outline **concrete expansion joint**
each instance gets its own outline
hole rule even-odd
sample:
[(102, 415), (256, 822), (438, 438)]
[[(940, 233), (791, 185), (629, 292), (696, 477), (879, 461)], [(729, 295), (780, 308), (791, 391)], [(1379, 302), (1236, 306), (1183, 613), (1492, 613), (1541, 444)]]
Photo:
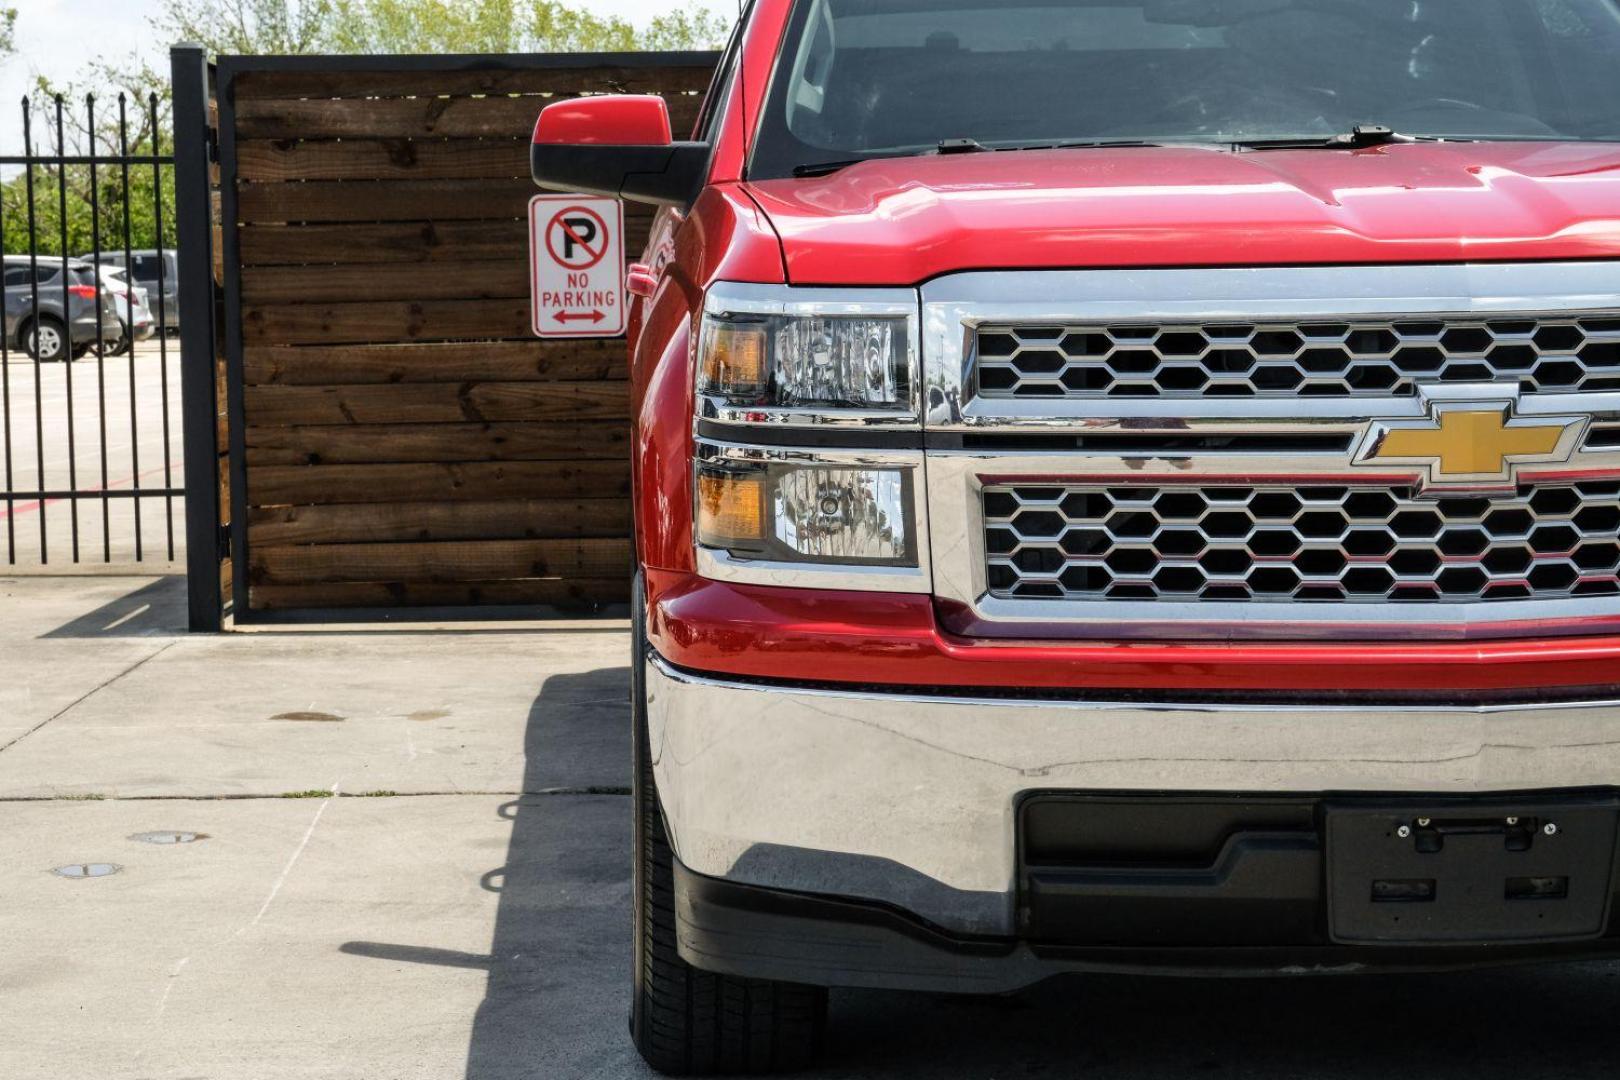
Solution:
[(38, 731), (65, 715), (100, 692), (133, 672), (152, 660), (179, 644), (179, 639), (169, 642), (100, 683), (58, 711), (4, 744), (0, 746), (0, 753), (3, 753)]

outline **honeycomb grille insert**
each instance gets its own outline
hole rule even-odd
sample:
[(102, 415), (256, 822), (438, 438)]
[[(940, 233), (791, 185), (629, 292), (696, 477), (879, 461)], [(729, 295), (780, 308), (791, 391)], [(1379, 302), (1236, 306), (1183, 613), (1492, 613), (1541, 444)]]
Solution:
[(1515, 382), (1527, 392), (1620, 390), (1620, 312), (1576, 317), (1525, 317), (1467, 321), (1438, 318), (1332, 322), (1156, 324), (980, 327), (976, 337), (977, 390), (985, 398), (1357, 396), (1411, 396), (1417, 382)]
[(1620, 482), (1595, 482), (1564, 486), (1523, 486), (1512, 496), (1417, 498), (1406, 488), (1221, 486), (1134, 488), (1017, 485), (988, 487), (983, 491), (988, 588), (992, 596), (1008, 599), (1361, 603), (1394, 602), (1459, 604), (1620, 595)]

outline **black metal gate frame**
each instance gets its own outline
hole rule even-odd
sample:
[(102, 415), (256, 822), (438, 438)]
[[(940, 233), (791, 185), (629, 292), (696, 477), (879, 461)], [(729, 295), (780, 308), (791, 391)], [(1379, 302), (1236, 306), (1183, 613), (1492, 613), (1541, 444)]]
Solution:
[(176, 198), (176, 228), (179, 274), (177, 306), (194, 314), (180, 326), (188, 596), (188, 621), (191, 631), (220, 631), (224, 617), (220, 568), (223, 554), (218, 472), (216, 348), (217, 293), (213, 277), (212, 187), (209, 168), (217, 158), (217, 144), (209, 113), (213, 69), (200, 45), (177, 45), (171, 52), (172, 115)]
[[(446, 72), (656, 67), (713, 64), (717, 55), (708, 51), (633, 53), (478, 54), (299, 56), (220, 56), (212, 68), (218, 112), (218, 164), (222, 207), (223, 315), (221, 322), (226, 375), (230, 511), (223, 541), (209, 543), (208, 552), (227, 551), (232, 563), (231, 617), (234, 625), (397, 617), (397, 612), (254, 612), (249, 605), (247, 517), (248, 480), (246, 475), (240, 255), (237, 206), (234, 80), (243, 73), (280, 72)], [(206, 126), (206, 65), (201, 48), (182, 45), (174, 49), (177, 187), (193, 172), (206, 184), (206, 160), (196, 161), (184, 149), (180, 129), (183, 65), (190, 74), (188, 109), (192, 131)], [(214, 455), (190, 452), (192, 447), (215, 447), (214, 418), (210, 409), (206, 434), (189, 404), (187, 408), (187, 487), (196, 494), (203, 479), (192, 475), (193, 462), (212, 462)], [(205, 512), (188, 499), (188, 554), (193, 560), (202, 549), (204, 526), (190, 511)], [(192, 275), (182, 274), (200, 293), (204, 284), (211, 288), (206, 250), (191, 254)], [(210, 584), (198, 581), (199, 568), (192, 564), (193, 626), (200, 616), (198, 594)], [(213, 343), (193, 345), (183, 337), (188, 356), (213, 356)], [(217, 563), (209, 568), (217, 610), (219, 573)], [(217, 536), (218, 504), (207, 521), (209, 536)], [(186, 264), (188, 230), (182, 226), (180, 236), (182, 266)], [(205, 208), (202, 215), (203, 241), (209, 240)], [(188, 368), (200, 390), (204, 374)], [(212, 394), (213, 372), (210, 364), (207, 387)], [(186, 388), (195, 396), (189, 373)], [(208, 206), (205, 197), (192, 205)], [(208, 483), (216, 483), (210, 469)]]
[[(174, 499), (187, 493), (174, 484), (169, 416), (167, 312), (162, 300), (163, 260), (158, 259), (158, 321), (164, 462), (164, 486), (142, 488), (139, 464), (139, 422), (133, 356), (129, 367), (132, 488), (113, 489), (109, 475), (103, 294), (99, 273), (93, 283), (96, 312), (96, 368), (100, 456), (100, 486), (80, 488), (74, 403), (74, 367), (71, 295), (76, 286), (69, 271), (67, 171), (70, 166), (89, 166), (92, 243), (91, 263), (100, 264), (102, 254), (123, 254), (125, 268), (131, 268), (130, 167), (151, 167), (154, 184), (154, 213), (159, 250), (163, 245), (162, 169), (175, 163), (175, 157), (161, 153), (156, 95), (145, 102), (153, 142), (150, 154), (130, 154), (128, 101), (123, 93), (118, 95), (118, 145), (111, 154), (98, 153), (95, 96), (85, 97), (88, 154), (67, 154), (64, 97), (54, 96), (55, 153), (35, 153), (33, 103), (26, 97), (21, 102), (23, 154), (0, 156), (0, 165), (23, 168), (30, 284), (29, 308), (35, 327), (34, 369), (35, 489), (17, 490), (19, 468), (13, 454), (11, 373), (14, 363), (8, 335), (0, 327), (0, 411), (3, 442), (7, 565), (17, 563), (16, 504), (38, 503), (40, 564), (51, 562), (46, 504), (64, 501), (70, 505), (71, 561), (81, 561), (79, 504), (85, 500), (102, 503), (102, 558), (111, 562), (111, 501), (130, 500), (134, 504), (135, 559), (141, 561), (144, 555), (140, 501), (161, 498), (165, 504), (167, 555), (174, 558)], [(39, 199), (34, 171), (55, 168), (61, 300), (66, 334), (63, 359), (67, 396), (68, 487), (49, 487), (45, 471), (45, 422), (40, 352), (41, 294), (39, 279)], [(100, 168), (117, 167), (122, 189), (122, 246), (106, 252), (102, 249)], [(0, 252), (6, 246), (6, 222), (0, 214)], [(129, 322), (133, 324), (133, 297), (127, 294)]]

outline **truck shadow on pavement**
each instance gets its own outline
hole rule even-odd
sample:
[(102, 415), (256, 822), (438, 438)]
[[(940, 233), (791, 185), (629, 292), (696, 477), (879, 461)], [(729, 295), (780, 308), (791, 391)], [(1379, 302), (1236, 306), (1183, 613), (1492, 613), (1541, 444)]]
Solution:
[(486, 990), (472, 1023), (465, 1074), (471, 1080), (497, 1080), (642, 1075), (626, 1034), (629, 977), (630, 721), (627, 666), (546, 678), (525, 722), (523, 794), (499, 806), (498, 813), (512, 824), (503, 864), (482, 874), (480, 886), (499, 895), (489, 954), (365, 941), (346, 942), (343, 953), (402, 962), (487, 970)]
[(500, 894), (491, 950), (493, 960), (485, 997), (475, 1017), (467, 1060), (467, 1080), (622, 1073), (633, 1059), (625, 1031), (629, 976), (630, 723), (628, 667), (547, 677), (530, 711), (525, 736), (524, 795), (500, 808), (513, 821), (505, 865), (484, 882)]
[[(1469, 1080), (1611, 1076), (1620, 1042), (1620, 962), (1427, 976), (1254, 980), (1156, 979), (1118, 976), (1059, 979), (1013, 996), (992, 998), (848, 991), (833, 992), (828, 1057), (809, 1077), (1100, 1077), (1163, 1078), (1207, 1075), (1325, 1080), (1392, 1076)], [(524, 795), (499, 808), (513, 823), (504, 865), (483, 875), (483, 886), (500, 894), (490, 955), (355, 942), (343, 947), (349, 953), (488, 971), (487, 993), (472, 1022), (466, 1080), (650, 1076), (631, 1050), (626, 1026), (629, 980), (629, 722), (627, 668), (548, 677), (527, 717)]]

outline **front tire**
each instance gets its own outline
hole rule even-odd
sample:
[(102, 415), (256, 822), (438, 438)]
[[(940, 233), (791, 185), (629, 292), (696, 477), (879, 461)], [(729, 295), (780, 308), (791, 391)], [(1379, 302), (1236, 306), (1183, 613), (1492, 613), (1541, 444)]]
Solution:
[(644, 595), (639, 577), (635, 588), (632, 672), (634, 852), (633, 890), (634, 940), (631, 1034), (638, 1051), (647, 1064), (664, 1075), (681, 1076), (790, 1072), (810, 1066), (819, 1054), (826, 1024), (827, 992), (825, 988), (713, 974), (690, 966), (678, 954), (673, 878), (673, 857), (655, 787), (647, 725), (645, 679)]

